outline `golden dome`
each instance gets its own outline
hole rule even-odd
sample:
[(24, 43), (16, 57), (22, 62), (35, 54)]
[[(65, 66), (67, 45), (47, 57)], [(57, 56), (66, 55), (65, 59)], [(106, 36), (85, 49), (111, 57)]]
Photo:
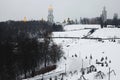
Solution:
[(48, 8), (48, 10), (53, 10), (53, 8), (51, 4)]
[(25, 16), (23, 21), (26, 22), (27, 20), (26, 16)]

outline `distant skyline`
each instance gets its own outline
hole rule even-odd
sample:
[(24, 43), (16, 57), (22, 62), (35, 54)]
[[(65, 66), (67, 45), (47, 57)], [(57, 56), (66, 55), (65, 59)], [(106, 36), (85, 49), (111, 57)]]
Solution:
[(118, 13), (118, 17), (120, 18), (120, 0), (0, 0), (0, 21), (15, 20), (23, 20), (26, 15), (27, 20), (39, 20), (43, 18), (43, 19), (47, 20), (48, 10), (49, 5), (52, 5), (53, 7), (54, 13), (53, 11), (54, 17), (54, 21), (57, 22), (62, 22), (63, 20), (68, 18), (68, 17), (74, 20), (76, 19), (80, 19), (80, 17), (85, 17), (90, 18), (95, 17), (99, 17), (102, 12), (104, 6), (106, 7), (107, 13), (108, 18), (113, 18), (114, 13)]

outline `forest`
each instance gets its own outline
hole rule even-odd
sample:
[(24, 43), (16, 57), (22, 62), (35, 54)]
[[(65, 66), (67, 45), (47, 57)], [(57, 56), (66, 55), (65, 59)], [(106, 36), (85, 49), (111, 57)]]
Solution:
[[(44, 21), (29, 21), (25, 22), (21, 21), (8, 21), (4, 22), (0, 22), (0, 80), (20, 80), (23, 78), (31, 77), (35, 76), (36, 72), (40, 71), (43, 68), (47, 71), (51, 71), (45, 69), (49, 69), (48, 65), (49, 66), (56, 66), (56, 62), (59, 61), (63, 54), (63, 51), (61, 50), (61, 46), (57, 45), (53, 42), (52, 38), (49, 38), (52, 36), (52, 32), (55, 31), (61, 31), (63, 30), (62, 26), (53, 24), (49, 24), (48, 22)], [(44, 70), (43, 72), (45, 72)]]

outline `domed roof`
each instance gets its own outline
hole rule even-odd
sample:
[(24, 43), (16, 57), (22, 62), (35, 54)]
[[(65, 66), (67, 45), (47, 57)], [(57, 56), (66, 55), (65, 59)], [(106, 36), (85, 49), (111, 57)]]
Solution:
[(53, 10), (53, 8), (51, 4), (48, 8), (48, 10)]

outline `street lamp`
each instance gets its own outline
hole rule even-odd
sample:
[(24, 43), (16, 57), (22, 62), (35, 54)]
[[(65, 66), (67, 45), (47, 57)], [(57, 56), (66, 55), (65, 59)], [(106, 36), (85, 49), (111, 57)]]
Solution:
[(65, 64), (65, 75), (66, 73), (66, 62)]

